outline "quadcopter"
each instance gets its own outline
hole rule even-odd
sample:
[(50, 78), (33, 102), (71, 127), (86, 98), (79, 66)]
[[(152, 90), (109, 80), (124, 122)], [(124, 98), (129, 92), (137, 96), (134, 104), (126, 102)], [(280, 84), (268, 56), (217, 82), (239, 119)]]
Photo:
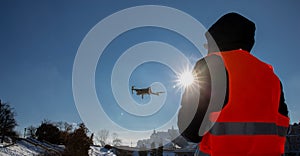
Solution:
[(149, 94), (151, 94), (159, 96), (159, 94), (163, 93), (165, 92), (152, 92), (151, 87), (146, 88), (142, 88), (138, 89), (134, 87), (136, 86), (133, 86), (131, 87), (132, 95), (135, 90), (136, 94), (137, 95), (141, 95), (142, 99), (143, 99), (145, 94), (151, 95)]

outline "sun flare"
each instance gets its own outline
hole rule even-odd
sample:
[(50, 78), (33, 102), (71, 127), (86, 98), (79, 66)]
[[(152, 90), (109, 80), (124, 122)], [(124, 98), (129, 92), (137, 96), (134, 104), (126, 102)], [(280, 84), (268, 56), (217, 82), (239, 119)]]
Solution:
[(182, 87), (187, 87), (194, 83), (194, 76), (192, 72), (185, 71), (185, 73), (184, 71), (181, 75), (180, 73), (179, 80), (180, 85), (184, 86)]
[(188, 88), (188, 87), (193, 85), (194, 84), (196, 80), (195, 79), (195, 74), (191, 71), (193, 70), (186, 70), (178, 74), (177, 75), (176, 86), (183, 89)]

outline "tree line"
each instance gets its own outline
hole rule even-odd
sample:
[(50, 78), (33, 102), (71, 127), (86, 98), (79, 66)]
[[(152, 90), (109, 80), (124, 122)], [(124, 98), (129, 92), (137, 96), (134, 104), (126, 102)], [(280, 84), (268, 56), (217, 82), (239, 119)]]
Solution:
[[(89, 132), (88, 128), (82, 123), (76, 125), (61, 121), (57, 122), (52, 122), (48, 120), (43, 120), (40, 125), (36, 127), (31, 125), (24, 129), (24, 138), (31, 138), (39, 140), (39, 141), (59, 145), (64, 145), (65, 147), (63, 153), (60, 153), (64, 156), (88, 156), (88, 151), (91, 145), (94, 145), (93, 139), (94, 140), (103, 147), (111, 147), (110, 145), (117, 147), (117, 146), (121, 146), (122, 142), (117, 133), (110, 134), (109, 130), (103, 129), (97, 132), (95, 139), (93, 133)], [(1, 144), (6, 140), (4, 139), (10, 138), (14, 142), (18, 139), (20, 134), (17, 133), (14, 129), (17, 125), (15, 118), (16, 113), (15, 113), (13, 108), (7, 103), (3, 103), (0, 99), (0, 134)], [(141, 156), (145, 155), (149, 152), (151, 156), (161, 156), (163, 152), (163, 146), (161, 143), (157, 149), (154, 143), (151, 144), (151, 149), (148, 149), (145, 147), (140, 148), (139, 153)], [(108, 139), (110, 135), (111, 139)]]
[[(63, 145), (65, 146), (64, 152), (61, 154), (67, 156), (79, 155), (86, 156), (88, 155), (88, 151), (93, 143), (93, 135), (92, 133), (89, 137), (88, 134), (88, 130), (84, 124), (80, 123), (77, 128), (74, 128), (73, 125), (63, 122), (52, 122), (45, 120), (37, 128), (33, 126), (29, 126), (25, 131), (25, 137), (28, 137), (36, 139), (43, 142), (47, 142), (52, 144)], [(63, 127), (62, 124), (63, 123)]]
[[(90, 134), (90, 133), (86, 126), (82, 123), (75, 126), (66, 122), (52, 122), (48, 120), (44, 120), (38, 127), (30, 126), (24, 129), (24, 138), (28, 137), (36, 139), (40, 141), (60, 145), (65, 145), (64, 151), (61, 155), (70, 156), (83, 156), (88, 155), (88, 151), (93, 143), (94, 133)], [(4, 103), (0, 101), (0, 140), (2, 144), (6, 139), (12, 139), (13, 143), (19, 138), (19, 134), (13, 129), (18, 125), (15, 119), (16, 112), (15, 114), (14, 110), (8, 103)], [(109, 136), (109, 130), (102, 130), (97, 133), (97, 137), (95, 138), (101, 145), (103, 148), (106, 144), (110, 143), (115, 146), (121, 146), (122, 140), (118, 137), (117, 133), (112, 133), (111, 138), (112, 136), (112, 142), (108, 142), (107, 140)]]

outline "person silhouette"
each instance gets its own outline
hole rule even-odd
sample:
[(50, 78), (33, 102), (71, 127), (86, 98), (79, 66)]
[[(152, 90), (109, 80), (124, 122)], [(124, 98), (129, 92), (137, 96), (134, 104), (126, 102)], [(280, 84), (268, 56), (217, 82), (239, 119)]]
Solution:
[[(256, 26), (252, 21), (237, 13), (228, 13), (223, 16), (212, 25), (205, 34), (207, 42), (208, 55), (198, 61), (193, 69), (196, 74), (196, 79), (202, 79), (196, 82), (200, 84), (200, 95), (188, 94), (188, 87), (182, 97), (181, 106), (178, 116), (178, 125), (181, 135), (187, 140), (191, 142), (199, 143), (199, 151), (194, 155), (229, 156), (238, 156), (249, 155), (253, 156), (260, 155), (283, 155), (286, 132), (289, 125), (288, 109), (284, 98), (283, 89), (280, 81), (274, 72), (272, 66), (261, 61), (250, 53), (256, 39), (254, 39)], [(222, 89), (218, 89), (219, 85), (218, 81), (225, 81), (225, 100), (213, 100), (218, 98), (223, 94)], [(198, 130), (204, 123), (209, 123), (213, 126), (208, 130), (204, 132)], [(208, 110), (209, 102), (213, 102), (209, 105), (218, 105), (222, 102), (222, 107), (215, 110)], [(217, 74), (223, 70), (225, 71), (225, 80), (219, 80)], [(192, 103), (197, 103), (197, 111), (193, 114), (193, 110)], [(192, 96), (199, 96), (199, 101), (191, 101)], [(215, 85), (212, 85), (212, 78), (217, 76)], [(187, 126), (187, 119), (192, 118), (191, 122)]]

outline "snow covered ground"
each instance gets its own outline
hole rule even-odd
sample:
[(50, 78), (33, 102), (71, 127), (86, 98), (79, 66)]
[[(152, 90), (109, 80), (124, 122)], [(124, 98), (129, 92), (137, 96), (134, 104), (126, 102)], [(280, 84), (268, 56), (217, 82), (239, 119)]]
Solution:
[[(33, 139), (19, 139), (15, 144), (3, 143), (5, 144), (0, 144), (0, 156), (22, 156), (26, 155), (35, 156), (42, 154), (49, 153), (51, 153), (55, 155), (59, 155), (59, 151), (63, 151), (64, 147), (59, 146), (43, 142)], [(91, 146), (91, 148), (89, 151), (89, 155), (92, 156), (117, 156), (111, 151), (109, 151), (101, 147), (97, 146)]]
[(89, 152), (89, 156), (117, 156), (110, 150), (108, 150), (102, 147), (96, 146), (91, 146)]
[[(39, 153), (43, 153), (44, 151), (43, 149), (28, 143), (24, 141), (17, 141), (16, 143), (12, 145), (4, 144), (0, 149), (0, 155), (3, 156), (16, 156), (33, 155), (38, 155)], [(6, 146), (8, 147), (5, 147)]]

